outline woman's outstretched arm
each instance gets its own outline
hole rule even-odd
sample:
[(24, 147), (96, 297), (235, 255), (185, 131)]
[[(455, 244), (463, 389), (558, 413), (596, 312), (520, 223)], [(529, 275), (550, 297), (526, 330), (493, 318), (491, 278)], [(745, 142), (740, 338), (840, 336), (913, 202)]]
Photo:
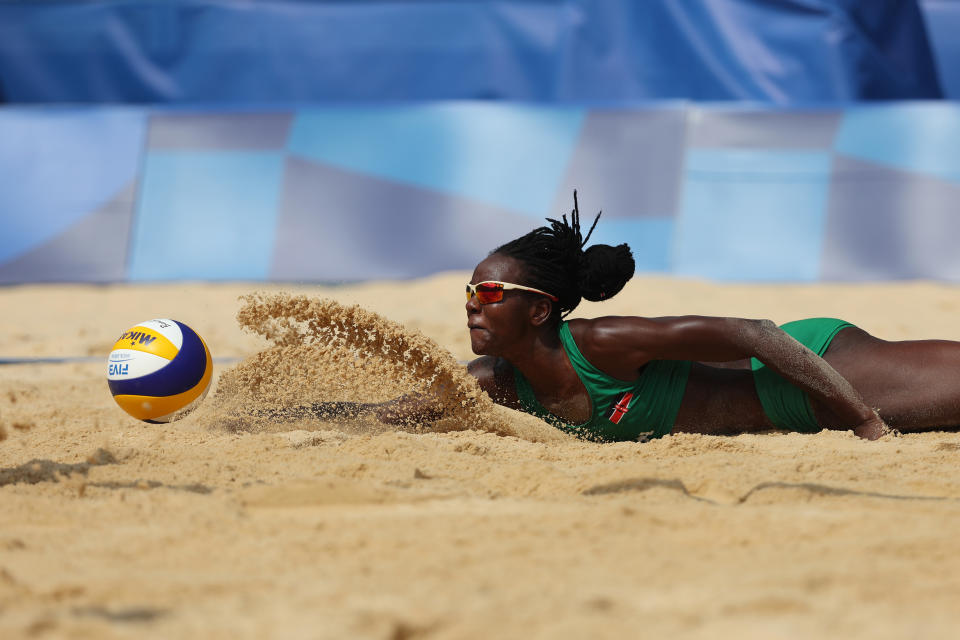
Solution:
[[(405, 426), (434, 422), (444, 416), (445, 408), (441, 389), (433, 392), (412, 392), (381, 403), (367, 403), (340, 401), (326, 401), (295, 406), (250, 410), (252, 415), (277, 421), (293, 421), (312, 418), (327, 421), (351, 420), (364, 416), (371, 416), (384, 423)], [(475, 379), (481, 389), (489, 394), (493, 401), (512, 408), (519, 408), (512, 386), (512, 370), (496, 357), (484, 356), (474, 360), (467, 365), (467, 370)]]
[(625, 365), (635, 369), (654, 359), (722, 362), (754, 357), (823, 404), (835, 414), (842, 424), (851, 428), (862, 437), (874, 439), (889, 431), (876, 412), (866, 404), (855, 388), (823, 359), (776, 326), (772, 321), (694, 316), (668, 318), (601, 318), (591, 321), (584, 345), (602, 369), (605, 362), (612, 363), (617, 352), (621, 367)]
[(250, 414), (256, 417), (285, 422), (312, 418), (327, 421), (338, 421), (351, 420), (364, 416), (371, 416), (384, 423), (401, 425), (420, 424), (437, 420), (443, 415), (443, 409), (439, 401), (425, 394), (412, 393), (382, 403), (367, 403), (336, 401), (317, 402), (295, 406), (250, 410)]

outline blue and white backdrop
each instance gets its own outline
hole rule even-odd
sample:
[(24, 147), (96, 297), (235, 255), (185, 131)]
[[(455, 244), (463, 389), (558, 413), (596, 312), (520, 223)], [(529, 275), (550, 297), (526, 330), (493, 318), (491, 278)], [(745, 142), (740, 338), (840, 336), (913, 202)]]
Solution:
[(944, 102), (891, 103), (832, 109), (787, 110), (657, 102), (646, 108), (543, 106), (487, 102), (437, 102), (380, 106), (221, 111), (124, 107), (9, 107), (0, 109), (0, 283), (59, 281), (253, 280), (341, 282), (375, 278), (406, 278), (471, 267), (493, 247), (569, 210), (577, 187), (584, 218), (604, 210), (594, 240), (632, 245), (640, 271), (724, 280), (795, 281), (927, 278), (960, 281), (960, 105)]

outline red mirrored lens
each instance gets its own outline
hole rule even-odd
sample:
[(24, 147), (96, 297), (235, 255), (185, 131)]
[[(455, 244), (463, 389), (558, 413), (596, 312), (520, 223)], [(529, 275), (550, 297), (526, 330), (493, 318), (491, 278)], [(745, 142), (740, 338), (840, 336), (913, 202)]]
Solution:
[(502, 301), (504, 291), (502, 285), (486, 283), (481, 283), (476, 286), (476, 293), (478, 300), (481, 304), (486, 304)]

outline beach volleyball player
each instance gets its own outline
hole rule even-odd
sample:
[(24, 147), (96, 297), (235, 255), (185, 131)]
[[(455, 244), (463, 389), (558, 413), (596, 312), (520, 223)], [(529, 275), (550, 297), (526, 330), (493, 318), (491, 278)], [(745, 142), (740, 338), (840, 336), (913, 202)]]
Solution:
[[(560, 429), (597, 441), (642, 440), (679, 432), (730, 434), (777, 429), (816, 433), (824, 428), (851, 430), (867, 440), (881, 437), (892, 427), (903, 432), (960, 427), (960, 342), (937, 340), (888, 342), (838, 318), (803, 319), (778, 327), (769, 320), (692, 316), (664, 317), (606, 317), (565, 320), (582, 299), (601, 301), (615, 296), (634, 274), (634, 261), (628, 246), (595, 245), (585, 248), (593, 227), (582, 237), (576, 195), (570, 221), (565, 216), (497, 248), (476, 267), (466, 288), (466, 311), (472, 349), (479, 356), (467, 369), (495, 402), (539, 416)], [(428, 397), (405, 398), (365, 408), (387, 422), (438, 417)]]

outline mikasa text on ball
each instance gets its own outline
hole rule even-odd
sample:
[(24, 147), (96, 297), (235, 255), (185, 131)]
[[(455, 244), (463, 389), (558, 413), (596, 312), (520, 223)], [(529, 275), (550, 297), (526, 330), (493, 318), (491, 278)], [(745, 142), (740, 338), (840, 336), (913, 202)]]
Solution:
[(197, 406), (208, 390), (212, 376), (212, 357), (203, 339), (185, 324), (169, 319), (153, 319), (136, 325), (124, 332), (113, 346), (108, 359), (108, 384), (116, 402), (131, 416), (147, 422), (167, 422), (180, 418)]

